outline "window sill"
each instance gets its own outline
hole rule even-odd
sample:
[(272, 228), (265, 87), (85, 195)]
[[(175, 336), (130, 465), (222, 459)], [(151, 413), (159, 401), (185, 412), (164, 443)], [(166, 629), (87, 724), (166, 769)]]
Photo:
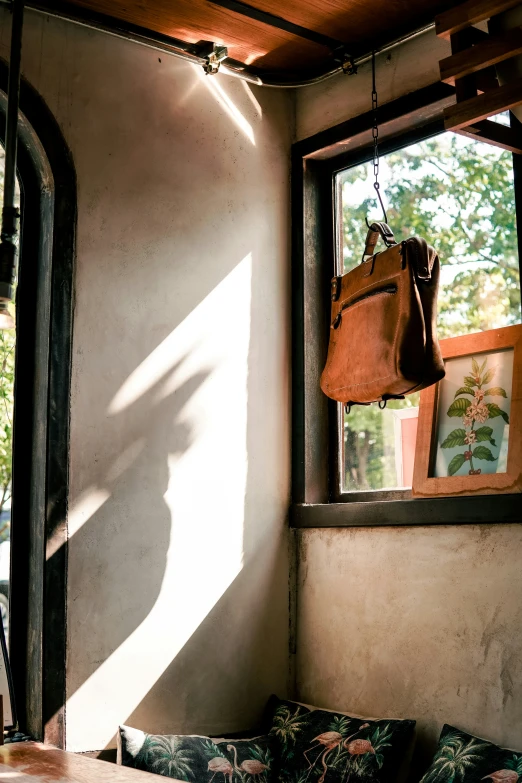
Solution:
[(317, 504), (292, 504), (290, 512), (290, 525), (294, 528), (316, 528), (378, 526), (402, 526), (425, 525), (494, 523), (522, 523), (522, 497), (519, 493), (515, 495), (482, 495), (462, 497), (440, 497), (428, 499), (388, 500), (361, 502)]

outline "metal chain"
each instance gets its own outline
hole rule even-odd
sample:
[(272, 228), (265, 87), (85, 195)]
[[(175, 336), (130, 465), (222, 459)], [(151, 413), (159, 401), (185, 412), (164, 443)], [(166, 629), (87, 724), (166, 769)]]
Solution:
[(378, 146), (379, 132), (377, 115), (378, 111), (378, 96), (376, 86), (376, 73), (375, 50), (372, 53), (372, 101), (373, 123), (372, 131), (373, 143), (373, 170), (375, 179), (374, 186), (384, 217), (384, 223), (388, 222), (387, 216), (380, 192), (379, 175), (379, 151)]

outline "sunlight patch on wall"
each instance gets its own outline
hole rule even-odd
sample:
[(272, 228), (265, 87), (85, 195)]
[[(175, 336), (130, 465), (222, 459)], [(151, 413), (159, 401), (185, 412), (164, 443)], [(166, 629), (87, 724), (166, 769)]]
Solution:
[(248, 98), (252, 104), (259, 118), (262, 118), (263, 112), (261, 105), (255, 96), (249, 84), (245, 81), (241, 80), (241, 84), (243, 88), (246, 93)]
[[(82, 492), (69, 511), (67, 525), (69, 538), (75, 534), (104, 504), (110, 496), (110, 492), (103, 488), (91, 487)], [(46, 552), (46, 559), (49, 560), (58, 550), (62, 546), (63, 542), (61, 532), (56, 535), (51, 536), (47, 543)]]
[(237, 126), (246, 136), (254, 146), (256, 145), (253, 129), (251, 125), (232, 100), (220, 84), (217, 76), (207, 76), (199, 65), (192, 65), (200, 80), (207, 88), (219, 104), (227, 113)]
[[(232, 271), (140, 366), (122, 387), (111, 404), (112, 411), (121, 411), (165, 377), (166, 382), (156, 387), (153, 405), (174, 394), (195, 374), (207, 373), (205, 377), (181, 408), (177, 418), (191, 430), (190, 442), (186, 450), (168, 456), (169, 482), (164, 498), (171, 515), (170, 544), (165, 563), (165, 552), (158, 552), (158, 568), (165, 568), (158, 598), (146, 618), (106, 660), (98, 662), (94, 673), (70, 694), (67, 703), (67, 749), (73, 751), (87, 748), (101, 749), (111, 742), (119, 723), (124, 723), (144, 700), (155, 684), (210, 613), (242, 570), (244, 510), (248, 465), (247, 434), (248, 368), (250, 336), (252, 259), (250, 253)], [(78, 505), (78, 524), (102, 496), (92, 489)], [(132, 589), (132, 585), (122, 585), (122, 602), (125, 590)], [(85, 715), (96, 715), (96, 720), (85, 721)], [(72, 691), (75, 685), (68, 680), (68, 686)]]

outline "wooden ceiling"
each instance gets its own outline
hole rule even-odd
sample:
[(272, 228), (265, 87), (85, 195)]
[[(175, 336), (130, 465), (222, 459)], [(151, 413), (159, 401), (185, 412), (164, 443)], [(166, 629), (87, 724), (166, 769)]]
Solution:
[[(67, 4), (74, 14), (75, 8), (84, 15), (93, 12), (167, 36), (193, 43), (203, 40), (212, 41), (227, 46), (229, 57), (248, 65), (261, 74), (282, 74), (289, 78), (303, 78), (335, 68), (335, 60), (330, 47), (260, 20), (230, 9), (230, 0), (70, 0)], [(248, 5), (258, 10), (281, 18), (285, 21), (347, 44), (348, 51), (355, 56), (369, 53), (374, 48), (392, 41), (433, 21), (435, 15), (457, 4), (460, 0), (248, 0)], [(40, 5), (55, 9), (56, 3), (52, 0), (43, 0)]]

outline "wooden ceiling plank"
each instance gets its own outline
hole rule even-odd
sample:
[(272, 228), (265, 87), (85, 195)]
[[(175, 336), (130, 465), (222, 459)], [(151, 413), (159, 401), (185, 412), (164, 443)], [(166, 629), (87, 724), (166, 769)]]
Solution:
[(249, 18), (254, 19), (281, 30), (285, 30), (292, 34), (309, 40), (333, 50), (343, 46), (343, 42), (289, 21), (280, 16), (259, 9), (251, 5), (241, 2), (241, 0), (209, 0), (209, 2)]
[[(192, 43), (202, 40), (210, 40), (227, 46), (230, 57), (247, 64), (262, 64), (267, 69), (279, 70), (286, 69), (290, 72), (298, 73), (323, 67), (331, 60), (324, 47), (302, 39), (285, 31), (272, 28), (255, 20), (245, 19), (225, 9), (212, 5), (204, 0), (176, 0), (175, 8), (169, 0), (155, 0), (146, 7), (141, 3), (122, 0), (70, 0), (69, 8), (76, 6), (126, 22)], [(49, 0), (45, 0), (51, 6), (55, 4)]]
[(466, 0), (468, 1), (438, 15), (435, 19), (436, 35), (449, 40), (450, 36), (469, 26), (483, 21), (512, 8), (520, 4), (520, 0)]
[(363, 46), (366, 54), (371, 51), (372, 43), (385, 39), (389, 42), (406, 29), (412, 31), (432, 22), (436, 15), (454, 6), (459, 0), (283, 0), (248, 0), (258, 8), (276, 14), (283, 14), (285, 18), (295, 23), (349, 43)]
[[(205, 0), (36, 0), (40, 5), (56, 12), (56, 5), (67, 5), (73, 12), (77, 8), (98, 13), (107, 18), (133, 25), (192, 44), (202, 40), (211, 41), (227, 47), (230, 58), (255, 68), (260, 75), (279, 76), (302, 79), (326, 72), (336, 66), (335, 59), (325, 46), (292, 33), (239, 14)], [(380, 47), (431, 22), (437, 14), (453, 6), (457, 0), (349, 0), (275, 0), (246, 0), (249, 5), (322, 36), (348, 44), (350, 53), (357, 57), (368, 53), (376, 46)]]

